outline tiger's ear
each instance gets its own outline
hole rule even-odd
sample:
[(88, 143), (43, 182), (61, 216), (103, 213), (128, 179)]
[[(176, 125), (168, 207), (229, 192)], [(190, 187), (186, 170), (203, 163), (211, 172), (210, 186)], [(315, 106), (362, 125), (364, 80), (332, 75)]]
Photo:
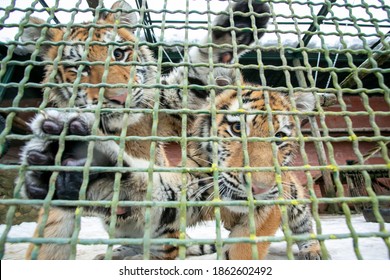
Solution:
[[(32, 26), (28, 27), (23, 30), (23, 34), (21, 36), (21, 42), (30, 42), (32, 43), (25, 46), (25, 50), (31, 54), (36, 48), (36, 42), (43, 36), (45, 41), (57, 42), (63, 39), (64, 31), (60, 28), (46, 28), (42, 25), (46, 23), (46, 21), (35, 17), (31, 17), (28, 24), (33, 24), (38, 26)], [(43, 58), (48, 59), (49, 58), (47, 54), (49, 49), (51, 45), (43, 43), (39, 46), (39, 53)]]
[(113, 4), (111, 8), (112, 10), (121, 9), (121, 10), (117, 12), (113, 12), (103, 13), (100, 17), (100, 19), (102, 19), (108, 22), (113, 24), (117, 22), (128, 25), (127, 29), (128, 29), (133, 32), (136, 28), (134, 27), (138, 22), (138, 17), (136, 12), (135, 11), (129, 12), (133, 9), (132, 8), (127, 2), (123, 1), (118, 1)]
[(297, 92), (294, 94), (295, 104), (296, 102), (296, 107), (299, 111), (304, 112), (310, 112), (314, 110), (315, 108), (315, 98), (312, 92)]

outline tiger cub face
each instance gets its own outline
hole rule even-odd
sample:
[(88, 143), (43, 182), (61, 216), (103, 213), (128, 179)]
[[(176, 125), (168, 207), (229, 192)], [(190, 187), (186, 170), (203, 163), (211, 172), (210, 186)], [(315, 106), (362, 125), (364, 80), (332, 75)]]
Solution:
[[(113, 12), (101, 12), (96, 24), (86, 23), (79, 25), (72, 25), (70, 29), (58, 27), (44, 28), (46, 22), (32, 16), (29, 23), (37, 26), (29, 27), (23, 33), (22, 40), (36, 42), (44, 32), (44, 40), (40, 46), (40, 54), (45, 62), (49, 62), (45, 67), (45, 74), (44, 83), (53, 83), (57, 85), (50, 88), (50, 100), (56, 107), (68, 107), (72, 105), (76, 107), (96, 107), (100, 98), (102, 108), (123, 108), (128, 98), (129, 108), (145, 108), (148, 103), (143, 94), (143, 88), (138, 86), (155, 81), (155, 66), (147, 66), (147, 62), (154, 62), (151, 51), (145, 46), (139, 46), (131, 27), (138, 22), (136, 12), (126, 13), (131, 8), (125, 1), (118, 1), (111, 8)], [(118, 113), (103, 114), (107, 121), (113, 120), (113, 124)]]
[[(250, 172), (250, 188), (255, 199), (274, 199), (279, 195), (274, 169), (274, 165), (287, 166), (291, 164), (298, 147), (298, 143), (287, 138), (297, 136), (296, 130), (297, 124), (293, 115), (284, 113), (291, 112), (292, 107), (288, 97), (279, 92), (266, 92), (259, 90), (242, 90), (242, 107), (240, 107), (237, 91), (229, 90), (220, 94), (216, 100), (216, 110), (227, 110), (237, 112), (237, 114), (221, 113), (216, 115), (217, 136), (225, 139), (218, 142), (218, 168), (229, 168), (249, 166), (257, 168), (265, 167), (269, 170)], [(221, 200), (248, 200), (247, 179), (242, 172), (230, 172), (220, 171), (218, 181)], [(295, 100), (297, 111), (312, 111), (314, 107), (314, 97), (312, 93), (297, 93)], [(207, 135), (211, 137), (211, 117), (203, 115), (195, 126), (200, 128), (197, 136)], [(202, 142), (203, 148), (209, 155), (208, 162), (212, 162), (212, 142)], [(248, 139), (247, 144), (247, 164), (244, 158), (244, 133)], [(231, 210), (237, 212), (247, 211), (247, 208), (233, 206)], [(281, 175), (282, 184), (286, 183), (286, 176)], [(231, 139), (233, 137), (242, 139)]]

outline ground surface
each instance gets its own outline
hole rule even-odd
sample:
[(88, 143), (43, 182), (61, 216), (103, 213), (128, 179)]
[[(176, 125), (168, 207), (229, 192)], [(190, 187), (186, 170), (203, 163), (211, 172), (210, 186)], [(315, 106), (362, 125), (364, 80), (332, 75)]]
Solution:
[[(384, 242), (381, 238), (359, 238), (358, 246), (364, 259), (389, 259), (389, 250)], [(334, 260), (351, 260), (356, 259), (351, 238), (345, 238), (347, 239), (331, 240), (324, 241), (326, 246)], [(345, 221), (345, 216), (321, 216), (321, 222), (323, 233), (327, 234), (350, 233)], [(82, 224), (80, 238), (105, 238), (107, 236), (101, 225), (99, 220), (95, 218), (82, 218)], [(372, 233), (379, 232), (379, 225), (375, 223), (367, 223), (361, 215), (354, 215), (352, 218), (352, 225), (356, 232), (361, 233)], [(106, 245), (92, 245), (88, 246), (78, 245), (77, 259), (93, 259), (94, 256), (105, 251)], [(212, 238), (215, 231), (212, 221), (204, 225), (189, 229), (188, 234), (193, 238)], [(4, 259), (23, 259), (27, 246), (25, 243), (11, 244), (7, 243)], [(35, 229), (36, 223), (24, 223), (20, 225), (13, 226), (9, 234), (10, 237), (30, 237)], [(271, 244), (270, 252), (268, 258), (271, 259), (287, 259), (285, 255), (286, 249), (286, 244), (282, 242)], [(215, 255), (209, 255), (201, 258), (211, 259), (215, 258)], [(0, 224), (0, 235), (4, 230), (5, 226)], [(390, 224), (386, 223), (386, 230), (390, 232)], [(228, 233), (224, 231), (222, 236), (227, 237)], [(297, 253), (298, 249), (294, 245), (294, 253)], [(282, 235), (281, 230), (276, 234)]]

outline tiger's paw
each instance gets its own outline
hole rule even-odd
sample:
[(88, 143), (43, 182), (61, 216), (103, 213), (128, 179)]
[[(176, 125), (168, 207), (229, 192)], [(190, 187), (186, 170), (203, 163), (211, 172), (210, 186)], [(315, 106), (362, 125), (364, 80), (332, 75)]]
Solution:
[[(41, 199), (45, 198), (49, 190), (49, 183), (52, 173), (50, 166), (55, 165), (55, 159), (60, 148), (60, 140), (49, 140), (47, 136), (58, 136), (66, 129), (66, 135), (85, 136), (90, 135), (91, 129), (95, 119), (93, 114), (63, 113), (54, 110), (50, 110), (36, 116), (30, 125), (31, 130), (37, 136), (28, 142), (23, 149), (21, 159), (30, 166), (48, 166), (47, 168), (38, 170), (31, 170), (26, 173), (23, 191), (26, 197), (32, 199)], [(55, 182), (55, 192), (53, 198), (58, 199), (75, 200), (79, 198), (79, 191), (83, 181), (83, 172), (77, 171), (60, 171)], [(61, 166), (84, 166), (87, 158), (88, 141), (65, 141), (60, 163)], [(90, 181), (95, 178), (96, 174), (90, 174)], [(92, 165), (97, 165), (95, 159)], [(96, 153), (94, 150), (94, 159)]]
[[(254, 0), (250, 5), (248, 1), (238, 1), (226, 9), (226, 14), (221, 14), (215, 19), (214, 24), (217, 27), (221, 27), (223, 28), (214, 29), (212, 33), (213, 39), (213, 43), (220, 45), (223, 44), (228, 44), (233, 45), (233, 44), (249, 46), (255, 42), (254, 35), (255, 31), (258, 39), (260, 39), (264, 34), (264, 28), (266, 28), (269, 18), (269, 12), (270, 12), (268, 4), (262, 2), (258, 3)], [(221, 48), (219, 62), (228, 63), (233, 59), (233, 52), (232, 48)], [(233, 43), (232, 32), (229, 28), (231, 27), (235, 27), (235, 31), (236, 37)], [(238, 47), (238, 51), (239, 55), (245, 52), (245, 49)], [(233, 23), (231, 22), (230, 11), (233, 11)]]
[[(142, 250), (140, 247), (132, 246), (121, 246), (115, 249), (114, 249), (112, 254), (111, 257), (112, 260), (124, 260), (139, 259), (139, 260), (143, 259)], [(106, 258), (106, 254), (97, 254), (99, 255), (95, 256), (94, 260), (103, 260)]]
[(322, 259), (322, 255), (320, 246), (318, 241), (309, 240), (301, 245), (300, 248), (298, 255), (299, 259), (302, 260), (320, 260)]

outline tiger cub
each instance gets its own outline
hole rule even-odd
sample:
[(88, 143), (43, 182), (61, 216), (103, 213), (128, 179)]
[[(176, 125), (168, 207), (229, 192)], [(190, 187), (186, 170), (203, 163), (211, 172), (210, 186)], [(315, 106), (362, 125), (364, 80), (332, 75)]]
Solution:
[[(235, 89), (225, 90), (217, 96), (215, 104), (217, 111), (228, 110), (228, 113), (217, 113), (215, 119), (216, 135), (213, 134), (212, 117), (209, 113), (194, 115), (194, 124), (188, 135), (200, 141), (189, 141), (187, 149), (187, 168), (207, 167), (211, 170), (222, 168), (239, 168), (245, 166), (242, 135), (246, 134), (249, 140), (254, 137), (271, 138), (261, 141), (247, 141), (248, 166), (269, 169), (250, 172), (250, 186), (244, 171), (218, 171), (218, 192), (214, 193), (213, 173), (193, 172), (182, 173), (162, 172), (154, 172), (151, 200), (155, 202), (180, 201), (184, 186), (187, 201), (204, 201), (215, 198), (225, 201), (244, 202), (239, 205), (221, 206), (221, 218), (224, 225), (230, 232), (230, 237), (273, 236), (281, 224), (281, 210), (279, 206), (267, 203), (255, 205), (254, 210), (255, 232), (249, 231), (248, 204), (248, 197), (253, 197), (255, 201), (270, 201), (282, 198), (294, 200), (304, 198), (304, 190), (291, 171), (283, 171), (277, 176), (273, 170), (275, 164), (288, 167), (292, 163), (299, 144), (293, 140), (297, 135), (297, 124), (293, 116), (285, 112), (292, 112), (291, 99), (279, 92), (244, 89), (247, 87), (256, 88), (255, 85), (243, 84), (240, 95)], [(37, 135), (48, 136), (43, 130), (47, 123), (57, 126), (59, 131), (67, 123), (69, 135), (89, 135), (95, 119), (94, 114), (86, 113), (82, 114), (76, 113), (67, 115), (66, 119), (53, 112), (48, 111), (46, 117), (38, 116), (33, 123)], [(125, 153), (121, 153), (118, 144), (112, 141), (95, 141), (92, 166), (101, 166), (114, 167), (119, 165), (118, 158), (123, 158), (123, 167), (149, 168), (150, 164), (147, 160), (135, 158)], [(145, 226), (145, 206), (118, 206), (116, 229), (117, 237), (136, 238), (143, 238)], [(178, 207), (151, 207), (151, 220), (148, 225), (151, 229), (151, 238), (159, 239), (178, 232), (180, 224)], [(124, 172), (121, 178), (119, 194), (119, 201), (142, 201), (146, 199), (149, 176), (147, 172)], [(90, 175), (86, 198), (91, 201), (112, 200), (115, 192), (112, 187), (115, 174), (106, 172)], [(307, 204), (291, 204), (286, 205), (288, 213), (288, 226), (294, 235), (308, 234), (313, 233), (310, 210)], [(81, 172), (63, 172), (59, 174), (56, 186), (56, 199), (65, 199), (78, 200), (83, 175)], [(57, 143), (37, 137), (29, 143), (30, 147), (26, 151), (27, 161), (31, 155), (37, 154), (49, 162), (57, 148)], [(252, 244), (244, 243), (226, 244), (223, 248), (223, 259), (252, 259)], [(187, 206), (186, 221), (188, 226), (195, 225), (202, 221), (213, 219), (214, 207)], [(83, 165), (87, 152), (86, 141), (72, 141), (72, 145), (66, 146), (66, 154), (78, 155), (68, 160), (70, 165)], [(300, 259), (321, 259), (321, 250), (317, 240), (298, 241)], [(144, 253), (142, 245), (123, 245), (113, 252), (113, 259), (141, 259)], [(295, 98), (296, 110), (303, 112), (314, 110), (314, 96), (310, 93), (299, 93)], [(176, 250), (173, 245), (160, 246), (152, 245), (149, 256), (154, 259), (164, 259), (168, 250)], [(83, 208), (88, 212), (101, 216), (108, 227), (110, 219), (109, 208), (95, 206)], [(268, 252), (269, 242), (257, 242), (256, 246), (259, 259), (265, 258)], [(193, 254), (215, 249), (215, 244), (211, 244), (189, 249)], [(219, 136), (217, 148), (217, 162), (213, 162), (213, 136)], [(32, 185), (26, 177), (25, 190), (29, 198), (38, 198), (30, 192)], [(186, 176), (187, 185), (182, 186), (183, 176)], [(98, 255), (97, 259), (102, 259), (105, 255)], [(42, 194), (48, 190), (40, 188)], [(271, 108), (267, 111), (267, 104)], [(239, 101), (241, 97), (242, 108)]]
[[(24, 29), (22, 40), (32, 53), (38, 46), (42, 59), (46, 62), (44, 82), (51, 85), (43, 90), (48, 93), (50, 104), (58, 108), (67, 108), (71, 111), (87, 110), (92, 111), (100, 110), (99, 119), (99, 130), (102, 135), (119, 135), (125, 126), (127, 136), (151, 136), (153, 121), (152, 114), (130, 112), (125, 114), (122, 109), (154, 109), (156, 99), (160, 109), (183, 109), (184, 80), (189, 82), (186, 90), (188, 98), (187, 108), (192, 110), (201, 108), (208, 103), (208, 91), (202, 90), (199, 86), (209, 85), (210, 59), (215, 63), (230, 63), (233, 58), (232, 35), (229, 15), (225, 14), (218, 15), (215, 20), (211, 36), (211, 43), (220, 46), (209, 53), (209, 39), (207, 35), (199, 42), (206, 47), (193, 46), (189, 49), (187, 65), (174, 68), (170, 73), (161, 76), (151, 50), (137, 38), (134, 26), (139, 23), (137, 15), (126, 1), (117, 1), (110, 10), (96, 11), (98, 21), (68, 28), (60, 27), (47, 27), (43, 20), (31, 16), (30, 26)], [(231, 4), (234, 15), (234, 28), (257, 28), (257, 33), (236, 30), (235, 39), (238, 47), (237, 51), (239, 56), (248, 50), (247, 46), (255, 43), (254, 35), (261, 38), (269, 18), (269, 9), (266, 3), (252, 3), (253, 11), (257, 14), (253, 23), (251, 17), (241, 14), (251, 11), (247, 1), (238, 1)], [(44, 232), (45, 237), (69, 238), (74, 228), (74, 214), (59, 208), (51, 208)], [(28, 171), (24, 180), (27, 185), (27, 197), (45, 198), (51, 172), (40, 173)], [(159, 113), (157, 129), (157, 136), (175, 136), (181, 133), (181, 115)], [(70, 254), (70, 245), (42, 244), (39, 249), (38, 259), (68, 259)], [(149, 160), (151, 140), (126, 141), (125, 151), (130, 156)], [(34, 154), (36, 142), (31, 141), (22, 152), (21, 161), (30, 165), (54, 164), (54, 158), (43, 158), (39, 152)], [(41, 136), (47, 134), (59, 134), (62, 128), (47, 120), (39, 130), (33, 122), (31, 126), (33, 132)], [(225, 85), (229, 83), (219, 73), (225, 71), (214, 66), (215, 85)], [(155, 161), (160, 165), (165, 165), (162, 145), (158, 142)], [(78, 130), (82, 135), (85, 131), (85, 127), (70, 127), (71, 131)], [(70, 164), (65, 155), (61, 163), (63, 165)], [(189, 115), (188, 128), (193, 124), (193, 117)], [(49, 113), (67, 118), (63, 113)], [(26, 257), (31, 259), (31, 245)], [(41, 150), (49, 147), (45, 144), (37, 150)], [(195, 64), (203, 64), (206, 66), (192, 66)], [(57, 192), (53, 198), (61, 196)], [(168, 258), (172, 258), (175, 254), (169, 254)]]

